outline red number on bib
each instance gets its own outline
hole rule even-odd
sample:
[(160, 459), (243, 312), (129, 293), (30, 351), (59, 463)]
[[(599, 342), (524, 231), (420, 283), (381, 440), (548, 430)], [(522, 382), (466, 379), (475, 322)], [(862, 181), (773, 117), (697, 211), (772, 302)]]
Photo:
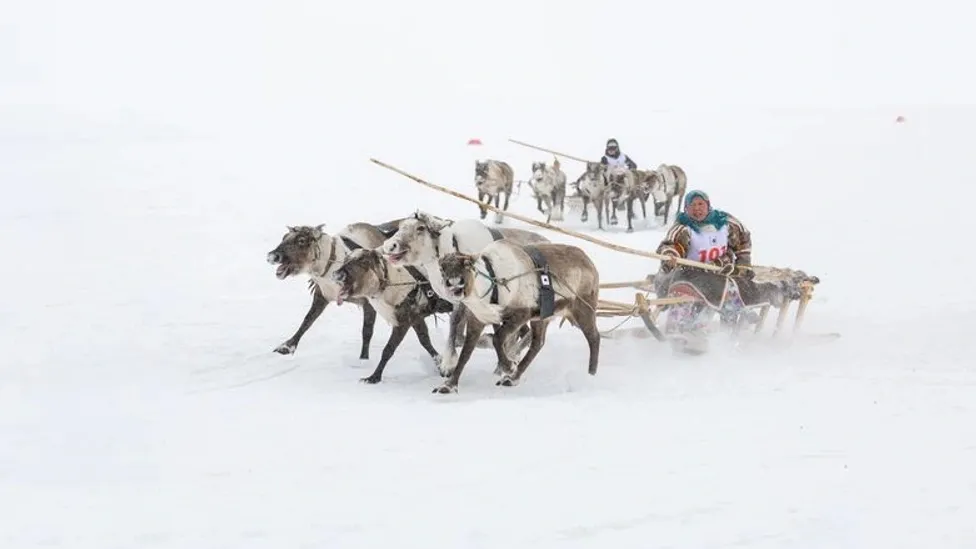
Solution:
[(717, 259), (721, 256), (725, 254), (726, 246), (720, 247), (713, 247), (706, 250), (699, 250), (699, 261), (703, 263), (709, 262), (713, 261)]

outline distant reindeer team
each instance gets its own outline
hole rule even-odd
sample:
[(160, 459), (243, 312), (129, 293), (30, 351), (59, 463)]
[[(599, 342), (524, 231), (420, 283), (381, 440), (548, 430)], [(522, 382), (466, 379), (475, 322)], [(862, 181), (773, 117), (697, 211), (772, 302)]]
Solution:
[[(333, 236), (323, 226), (290, 226), (276, 247), (267, 254), (267, 261), (276, 266), (277, 279), (308, 275), (312, 302), (297, 331), (274, 351), (293, 355), (304, 335), (330, 303), (353, 303), (363, 311), (360, 359), (367, 361), (377, 313), (393, 328), (373, 373), (361, 380), (368, 383), (381, 383), (385, 368), (406, 335), (412, 329), (445, 380), (434, 393), (456, 392), (461, 373), (477, 347), (492, 347), (496, 353), (497, 386), (515, 386), (545, 345), (547, 328), (558, 317), (582, 331), (589, 349), (587, 373), (596, 375), (601, 341), (596, 322), (600, 279), (594, 263), (580, 247), (554, 243), (533, 231), (511, 228), (493, 228), (478, 220), (451, 220), (418, 211), (406, 217), (375, 225), (365, 222), (350, 224)], [(640, 170), (630, 166), (587, 161), (583, 174), (572, 184), (583, 203), (581, 221), (588, 221), (588, 203), (593, 203), (601, 230), (605, 219), (615, 226), (619, 207), (626, 210), (628, 231), (633, 231), (634, 201), (638, 201), (646, 220), (648, 198), (654, 201), (654, 214), (668, 219), (672, 198), (684, 196), (687, 178), (681, 167), (662, 164), (657, 170)], [(557, 158), (551, 163), (533, 162), (528, 184), (547, 222), (563, 220), (568, 179)], [(475, 162), (475, 180), (481, 221), (487, 217), (487, 204), (507, 212), (514, 185), (514, 169), (504, 161), (489, 159)], [(426, 320), (439, 313), (449, 314), (449, 335), (441, 353), (432, 344)], [(489, 324), (494, 328), (486, 342), (482, 334)], [(499, 224), (504, 216), (496, 211), (494, 221)]]
[[(639, 203), (643, 219), (647, 219), (647, 201), (653, 200), (653, 216), (662, 218), (665, 225), (670, 219), (672, 202), (676, 199), (679, 213), (687, 188), (687, 174), (677, 165), (661, 164), (654, 170), (636, 169), (625, 164), (611, 165), (601, 162), (587, 162), (583, 173), (570, 185), (582, 202), (581, 222), (586, 223), (589, 217), (589, 206), (591, 202), (597, 214), (597, 227), (604, 230), (604, 219), (610, 225), (618, 225), (617, 211), (624, 208), (627, 219), (627, 232), (633, 232), (633, 221), (636, 217), (635, 202)], [(546, 222), (563, 221), (567, 186), (567, 177), (557, 157), (551, 165), (541, 161), (531, 164), (531, 176), (527, 183), (533, 193), (538, 211), (546, 216)], [(507, 211), (514, 184), (514, 171), (509, 163), (499, 160), (490, 159), (475, 161), (475, 184), (479, 202), (487, 205), (493, 202), (496, 209)], [(488, 210), (484, 205), (479, 205), (480, 218), (485, 220)], [(496, 212), (494, 221), (501, 224), (502, 214)]]

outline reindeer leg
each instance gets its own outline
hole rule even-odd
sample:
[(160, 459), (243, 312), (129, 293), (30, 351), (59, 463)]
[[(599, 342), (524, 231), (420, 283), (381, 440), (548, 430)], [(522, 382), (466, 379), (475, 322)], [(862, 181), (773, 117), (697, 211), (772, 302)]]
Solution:
[[(593, 375), (597, 373), (601, 339), (596, 320), (596, 315), (595, 310), (591, 308), (591, 303), (579, 301), (572, 312), (573, 317), (576, 321), (577, 325), (584, 335), (588, 344), (589, 350), (588, 374)], [(597, 303), (597, 299), (595, 295), (591, 301), (593, 306)]]
[(458, 359), (457, 347), (463, 344), (464, 340), (462, 330), (464, 329), (466, 317), (463, 303), (459, 303), (454, 306), (449, 318), (449, 332), (442, 359), (438, 365), (439, 372), (442, 377), (448, 377), (455, 367)]
[[(478, 190), (478, 199), (479, 205), (478, 205), (480, 213), (480, 219), (485, 219), (488, 210), (481, 204), (484, 202), (485, 192)], [(490, 201), (490, 195), (489, 198)]]
[(303, 336), (325, 309), (329, 302), (321, 293), (317, 287), (315, 287), (312, 294), (313, 299), (309, 309), (306, 314), (297, 331), (287, 340), (275, 349), (274, 352), (284, 355), (293, 354)]
[(530, 322), (531, 340), (528, 350), (525, 355), (519, 363), (516, 370), (511, 374), (507, 374), (497, 381), (495, 385), (506, 386), (512, 386), (517, 385), (526, 370), (541, 350), (546, 340), (546, 333), (550, 320), (546, 320), (534, 321)]
[(630, 233), (633, 232), (632, 220), (635, 216), (633, 210), (633, 197), (629, 197), (626, 201), (626, 209), (627, 223), (628, 227), (626, 232)]
[(588, 196), (584, 195), (582, 198), (582, 212), (580, 220), (584, 223), (588, 221), (588, 208), (590, 200)]
[(603, 222), (604, 216), (604, 201), (605, 199), (601, 197), (599, 200), (594, 202), (594, 206), (597, 211), (598, 219), (598, 230), (604, 230)]
[(508, 366), (503, 365), (501, 361), (497, 362), (493, 375), (502, 375), (507, 372), (511, 373), (511, 365), (518, 361), (519, 356), (530, 341), (530, 330), (528, 324), (523, 324), (516, 333), (510, 333), (505, 339), (503, 343), (504, 354), (508, 358), (509, 362)]
[(372, 337), (373, 337), (377, 313), (375, 309), (368, 301), (364, 301), (362, 306), (363, 312), (362, 339), (362, 343), (360, 359), (365, 360), (369, 359), (369, 349)]
[(387, 343), (382, 352), (381, 359), (374, 371), (370, 376), (361, 379), (361, 381), (371, 384), (377, 383), (381, 381), (382, 374), (388, 362), (412, 325), (406, 323), (402, 323), (393, 327), (392, 331)]
[(447, 394), (451, 392), (457, 392), (457, 389), (460, 376), (466, 364), (469, 360), (476, 346), (481, 334), (486, 327), (472, 315), (466, 313), (466, 331), (465, 340), (457, 364), (446, 381), (441, 385), (433, 390), (434, 393)]
[(503, 377), (510, 377), (514, 372), (513, 365), (511, 360), (506, 351), (506, 344), (510, 338), (518, 332), (523, 325), (531, 318), (531, 314), (519, 313), (515, 313), (504, 319), (501, 325), (495, 327), (493, 337), (493, 342), (498, 361), (498, 369)]
[(441, 356), (433, 346), (431, 341), (427, 324), (425, 319), (421, 319), (413, 324), (412, 328), (416, 334), (418, 340), (421, 345), (428, 353), (438, 366), (441, 362)]

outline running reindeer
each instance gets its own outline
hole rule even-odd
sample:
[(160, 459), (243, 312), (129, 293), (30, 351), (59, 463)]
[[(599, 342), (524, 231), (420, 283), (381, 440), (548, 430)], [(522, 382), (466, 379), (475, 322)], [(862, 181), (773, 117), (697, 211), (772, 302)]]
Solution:
[[(395, 233), (400, 220), (395, 220), (378, 226), (363, 222), (350, 224), (334, 236), (323, 231), (324, 225), (288, 227), (278, 246), (268, 253), (266, 258), (269, 263), (277, 266), (276, 277), (280, 280), (304, 274), (310, 277), (308, 285), (312, 295), (312, 303), (296, 332), (283, 343), (273, 350), (277, 353), (287, 355), (295, 352), (301, 339), (330, 303), (339, 299), (339, 288), (332, 280), (330, 275), (351, 251), (363, 247), (373, 249)], [(365, 299), (356, 298), (349, 300), (363, 309), (362, 337), (360, 359), (369, 359), (369, 348), (375, 325), (376, 311)]]
[(607, 175), (607, 195), (605, 200), (610, 203), (610, 217), (609, 221), (611, 225), (617, 225), (617, 206), (622, 203), (625, 207), (627, 218), (627, 233), (633, 232), (632, 220), (636, 217), (633, 207), (634, 200), (639, 200), (645, 220), (647, 216), (646, 207), (646, 197), (644, 193), (643, 180), (647, 176), (645, 171), (627, 169), (623, 167), (611, 169)]
[(544, 162), (533, 162), (532, 167), (532, 177), (528, 183), (537, 201), (537, 209), (542, 213), (547, 215), (546, 223), (563, 220), (567, 179), (565, 172), (561, 170), (558, 158), (555, 158), (551, 168)]
[[(475, 168), (475, 184), (478, 194), (478, 201), (482, 202), (486, 196), (489, 205), (493, 200), (495, 209), (508, 210), (510, 198), (514, 187), (514, 172), (511, 166), (503, 161), (489, 159), (482, 161), (476, 161)], [(480, 219), (485, 219), (489, 210), (479, 203)], [(494, 219), (496, 224), (502, 224), (502, 214), (496, 212)], [(503, 193), (505, 194), (504, 205), (500, 206), (500, 198)]]
[(341, 266), (332, 273), (331, 279), (339, 287), (337, 303), (354, 298), (365, 298), (393, 328), (378, 364), (371, 375), (362, 379), (365, 383), (375, 384), (381, 381), (385, 367), (403, 340), (408, 330), (412, 328), (416, 333), (421, 344), (439, 367), (441, 358), (432, 345), (426, 323), (426, 318), (437, 313), (450, 313), (453, 309), (453, 305), (439, 297), (431, 288), (429, 281), (414, 267), (403, 268), (391, 265), (378, 249), (358, 249), (349, 254)]
[(608, 182), (605, 166), (599, 162), (587, 162), (584, 172), (573, 184), (582, 200), (582, 208), (581, 221), (585, 223), (588, 219), (588, 206), (591, 201), (595, 208), (598, 218), (598, 229), (604, 229), (603, 224), (606, 193)]
[[(459, 379), (485, 327), (489, 324), (495, 325), (493, 342), (503, 373), (495, 385), (512, 386), (517, 384), (544, 345), (549, 324), (555, 317), (562, 317), (583, 332), (589, 347), (588, 374), (595, 375), (598, 367), (600, 339), (596, 321), (596, 312), (599, 290), (599, 273), (589, 256), (581, 249), (571, 245), (548, 243), (523, 246), (508, 240), (500, 240), (490, 244), (477, 254), (450, 253), (441, 258), (439, 263), (448, 292), (465, 305), (467, 329), (459, 360), (447, 380), (433, 392), (444, 394), (457, 391)], [(527, 323), (531, 330), (531, 342), (528, 350), (516, 367), (503, 349), (504, 341)]]
[[(382, 244), (381, 250), (389, 259), (392, 265), (418, 268), (430, 282), (433, 290), (443, 298), (455, 304), (449, 324), (449, 334), (440, 367), (442, 376), (448, 375), (456, 362), (459, 335), (465, 327), (462, 301), (454, 296), (445, 287), (438, 260), (450, 253), (476, 254), (493, 242), (503, 239), (524, 245), (550, 242), (546, 237), (528, 230), (512, 228), (493, 229), (476, 220), (449, 220), (419, 211), (401, 221), (397, 232)], [(511, 352), (516, 358), (527, 343), (528, 329), (518, 334), (518, 342), (512, 342)]]
[(676, 196), (678, 200), (676, 213), (682, 211), (684, 197), (687, 187), (687, 176), (683, 169), (676, 165), (661, 164), (656, 170), (648, 172), (645, 180), (654, 201), (655, 216), (664, 216), (664, 224), (668, 223), (672, 201)]

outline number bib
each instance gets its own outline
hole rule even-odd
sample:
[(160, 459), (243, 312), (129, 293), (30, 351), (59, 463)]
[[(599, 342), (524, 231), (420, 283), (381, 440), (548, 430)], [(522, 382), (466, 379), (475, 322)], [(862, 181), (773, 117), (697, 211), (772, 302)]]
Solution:
[(716, 230), (710, 225), (702, 228), (702, 232), (697, 233), (689, 228), (690, 239), (689, 248), (685, 259), (689, 259), (705, 263), (710, 262), (724, 255), (727, 249), (729, 232), (729, 225), (725, 224), (721, 229)]

